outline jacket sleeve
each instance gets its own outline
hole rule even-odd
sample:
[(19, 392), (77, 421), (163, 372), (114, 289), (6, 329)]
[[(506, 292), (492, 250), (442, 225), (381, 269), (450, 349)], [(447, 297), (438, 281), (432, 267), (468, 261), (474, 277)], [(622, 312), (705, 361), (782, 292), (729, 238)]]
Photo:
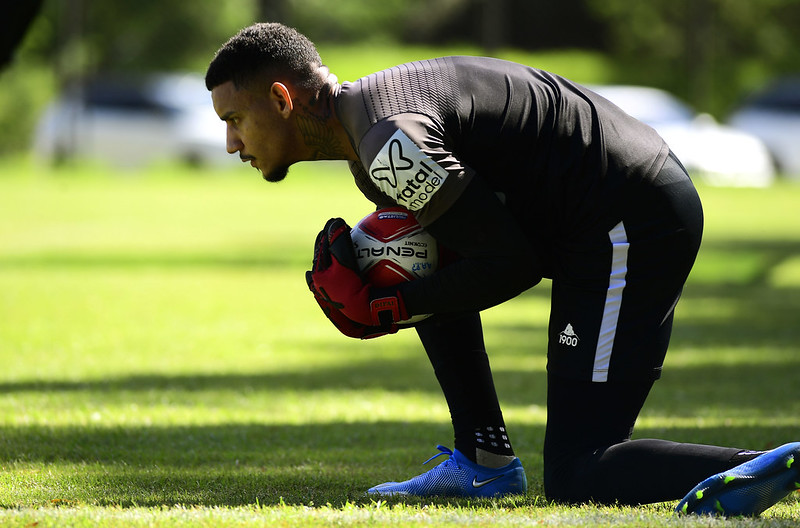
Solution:
[(542, 267), (533, 247), (516, 222), (497, 196), (480, 176), (475, 175), (455, 203), (426, 228), (436, 239), (439, 244), (456, 253), (458, 257), (452, 264), (443, 267), (429, 277), (403, 284), (400, 290), (410, 314), (439, 314), (482, 310), (509, 300), (540, 282), (542, 277)]

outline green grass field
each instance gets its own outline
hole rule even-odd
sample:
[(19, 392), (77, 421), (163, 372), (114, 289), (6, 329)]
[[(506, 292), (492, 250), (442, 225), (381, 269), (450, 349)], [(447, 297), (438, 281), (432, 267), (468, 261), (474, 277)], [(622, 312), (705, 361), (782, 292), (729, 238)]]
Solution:
[[(437, 443), (452, 444), (448, 413), (424, 353), (411, 330), (365, 343), (340, 336), (319, 311), (303, 282), (315, 235), (329, 216), (343, 216), (352, 223), (371, 210), (340, 163), (300, 164), (283, 184), (268, 184), (244, 166), (223, 173), (164, 166), (141, 173), (116, 173), (98, 168), (49, 170), (22, 161), (0, 163), (0, 408), (0, 525), (7, 526), (493, 526), (796, 526), (800, 521), (800, 495), (794, 494), (756, 520), (709, 520), (673, 516), (671, 503), (632, 508), (556, 506), (543, 500), (540, 459), (545, 418), (545, 341), (549, 286), (545, 284), (484, 314), (487, 341), (500, 396), (515, 447), (526, 466), (531, 488), (525, 497), (492, 501), (426, 500), (373, 501), (362, 493), (372, 484), (417, 474)], [(701, 188), (707, 216), (705, 244), (682, 302), (665, 371), (641, 417), (636, 436), (764, 449), (800, 438), (800, 186), (782, 184), (766, 190)]]

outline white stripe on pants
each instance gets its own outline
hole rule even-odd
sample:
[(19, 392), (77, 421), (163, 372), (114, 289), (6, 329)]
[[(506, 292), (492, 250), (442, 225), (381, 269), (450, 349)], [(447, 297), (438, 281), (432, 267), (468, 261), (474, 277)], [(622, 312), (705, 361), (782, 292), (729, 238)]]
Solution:
[(627, 262), (629, 245), (624, 225), (621, 221), (609, 233), (612, 249), (611, 271), (607, 293), (595, 355), (592, 382), (607, 382), (608, 374), (624, 289), (626, 285)]

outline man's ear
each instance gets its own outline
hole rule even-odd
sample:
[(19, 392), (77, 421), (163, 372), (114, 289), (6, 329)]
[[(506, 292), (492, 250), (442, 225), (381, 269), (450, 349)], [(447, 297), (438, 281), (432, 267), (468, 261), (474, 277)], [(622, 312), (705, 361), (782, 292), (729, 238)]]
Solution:
[(270, 92), (270, 98), (277, 106), (279, 113), (284, 117), (288, 117), (293, 110), (293, 100), (287, 86), (279, 82), (275, 82), (271, 85)]

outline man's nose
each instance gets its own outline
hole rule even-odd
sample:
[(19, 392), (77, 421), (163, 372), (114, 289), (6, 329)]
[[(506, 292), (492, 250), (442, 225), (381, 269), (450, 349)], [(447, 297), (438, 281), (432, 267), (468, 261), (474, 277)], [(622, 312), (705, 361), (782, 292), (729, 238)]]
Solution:
[(239, 151), (243, 148), (243, 143), (241, 139), (237, 133), (228, 126), (226, 136), (226, 149), (228, 153), (233, 154)]

